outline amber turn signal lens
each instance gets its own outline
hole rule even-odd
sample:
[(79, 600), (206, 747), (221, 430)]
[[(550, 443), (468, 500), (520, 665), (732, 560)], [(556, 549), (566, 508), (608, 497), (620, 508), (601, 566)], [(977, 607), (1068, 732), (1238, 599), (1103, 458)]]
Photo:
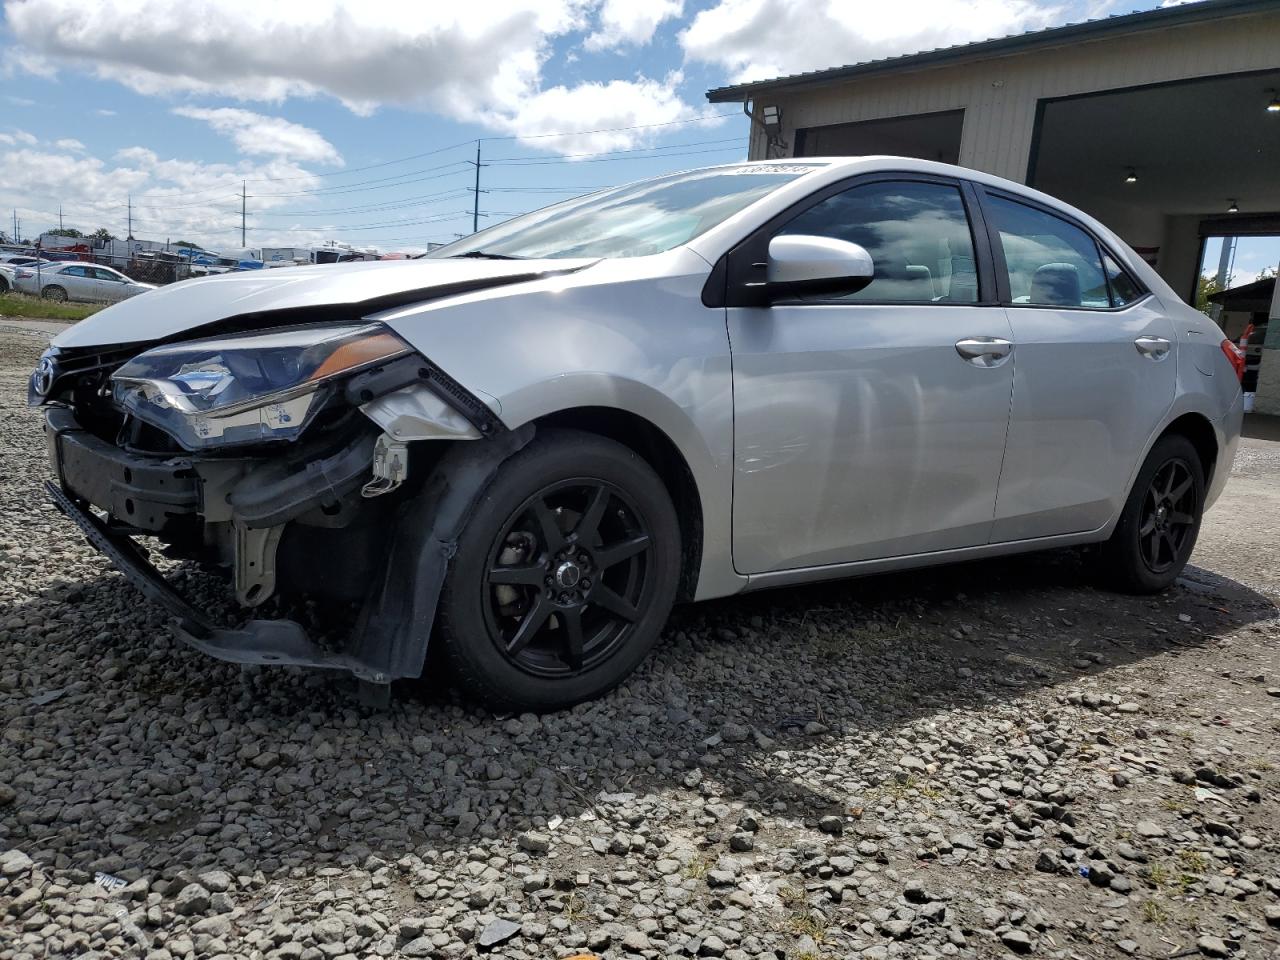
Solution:
[(351, 340), (341, 345), (320, 364), (307, 380), (319, 381), (343, 372), (381, 360), (389, 359), (408, 353), (410, 349), (406, 343), (390, 332), (384, 332)]

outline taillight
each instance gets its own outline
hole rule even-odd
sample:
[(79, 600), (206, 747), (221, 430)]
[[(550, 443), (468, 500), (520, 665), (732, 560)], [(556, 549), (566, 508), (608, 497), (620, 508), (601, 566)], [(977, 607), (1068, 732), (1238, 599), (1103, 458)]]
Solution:
[(1222, 339), (1221, 348), (1235, 372), (1238, 379), (1242, 381), (1246, 367), (1246, 357), (1245, 352), (1229, 339)]
[(24, 279), (31, 278), (35, 274), (30, 271), (20, 270), (15, 272), (15, 277), (19, 279)]

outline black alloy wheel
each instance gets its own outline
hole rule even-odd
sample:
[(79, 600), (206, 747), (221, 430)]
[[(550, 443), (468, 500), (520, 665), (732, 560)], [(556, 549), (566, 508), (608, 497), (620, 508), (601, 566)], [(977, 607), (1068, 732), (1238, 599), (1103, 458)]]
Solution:
[(1196, 483), (1189, 464), (1180, 459), (1173, 459), (1166, 462), (1154, 475), (1145, 495), (1138, 534), (1141, 555), (1148, 569), (1155, 574), (1163, 574), (1184, 558), (1183, 554), (1188, 538), (1193, 536), (1197, 523), (1197, 492)]
[(455, 677), (468, 692), (496, 709), (544, 711), (563, 708), (608, 692), (634, 671), (656, 643), (675, 598), (681, 567), (681, 529), (667, 488), (651, 466), (629, 447), (592, 433), (544, 426), (525, 448), (506, 461), (476, 504), (460, 535), (440, 598), (434, 643), (442, 641)]
[(1189, 439), (1179, 434), (1168, 434), (1156, 442), (1140, 469), (1112, 534), (1099, 551), (1100, 571), (1106, 584), (1122, 591), (1142, 594), (1159, 592), (1172, 584), (1182, 572), (1195, 546), (1204, 506), (1206, 481), (1199, 453)]
[(490, 635), (504, 656), (520, 669), (539, 677), (560, 677), (588, 669), (610, 656), (635, 630), (652, 565), (648, 556), (654, 542), (640, 514), (624, 492), (612, 484), (592, 478), (576, 478), (553, 483), (534, 494), (515, 511), (494, 544), (482, 586)]

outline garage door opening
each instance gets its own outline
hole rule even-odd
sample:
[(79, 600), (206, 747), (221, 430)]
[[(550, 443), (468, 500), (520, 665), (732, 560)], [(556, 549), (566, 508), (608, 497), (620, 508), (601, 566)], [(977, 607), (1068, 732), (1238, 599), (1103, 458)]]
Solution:
[(964, 110), (948, 111), (798, 129), (796, 136), (795, 156), (840, 156), (885, 155), (905, 156), (954, 164), (958, 163), (964, 115)]
[[(1257, 408), (1257, 396), (1261, 386), (1263, 412), (1273, 412), (1272, 382), (1280, 386), (1280, 308), (1276, 293), (1277, 275), (1280, 271), (1280, 236), (1274, 235), (1222, 236), (1205, 236), (1194, 301), (1195, 306), (1214, 319), (1223, 330), (1225, 335), (1245, 352), (1246, 366), (1242, 384), (1248, 408)], [(1280, 394), (1273, 401), (1280, 402)]]

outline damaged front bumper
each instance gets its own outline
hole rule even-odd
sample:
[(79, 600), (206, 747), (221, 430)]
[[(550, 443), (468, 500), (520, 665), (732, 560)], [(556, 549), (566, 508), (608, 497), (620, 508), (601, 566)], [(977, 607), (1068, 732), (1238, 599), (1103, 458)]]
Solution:
[[(116, 446), (82, 428), (69, 407), (49, 407), (46, 412), (49, 458), (58, 480), (44, 485), (55, 505), (143, 594), (175, 618), (177, 637), (208, 655), (233, 663), (287, 665), (345, 671), (360, 679), (380, 684), (421, 674), (438, 597), (459, 534), (474, 503), (501, 463), (531, 440), (534, 430), (484, 429), (485, 441), (448, 444), (423, 481), (371, 504), (360, 495), (375, 477), (373, 467), (383, 435), (366, 425), (353, 431), (344, 444), (302, 446), (289, 457), (220, 457), (186, 453), (168, 456), (134, 453)], [(291, 619), (253, 619), (234, 629), (218, 626), (165, 579), (136, 538), (152, 534), (167, 542), (220, 543), (212, 557), (231, 567), (238, 602), (253, 607), (276, 591), (278, 575), (296, 584), (314, 574), (320, 591), (338, 563), (343, 533), (364, 526), (359, 541), (369, 562), (357, 572), (340, 574), (348, 587), (357, 583), (360, 612), (354, 630), (337, 645), (320, 644)], [(278, 554), (287, 531), (299, 535), (287, 554)]]
[(360, 678), (376, 682), (386, 682), (389, 678), (373, 665), (346, 654), (327, 652), (310, 639), (301, 625), (291, 620), (252, 620), (236, 630), (216, 627), (172, 586), (150, 562), (145, 552), (131, 537), (114, 530), (56, 484), (46, 480), (45, 488), (58, 509), (78, 527), (91, 545), (106, 557), (145, 596), (163, 608), (176, 619), (175, 630), (180, 639), (207, 655), (233, 663), (267, 665), (289, 665), (346, 670)]

